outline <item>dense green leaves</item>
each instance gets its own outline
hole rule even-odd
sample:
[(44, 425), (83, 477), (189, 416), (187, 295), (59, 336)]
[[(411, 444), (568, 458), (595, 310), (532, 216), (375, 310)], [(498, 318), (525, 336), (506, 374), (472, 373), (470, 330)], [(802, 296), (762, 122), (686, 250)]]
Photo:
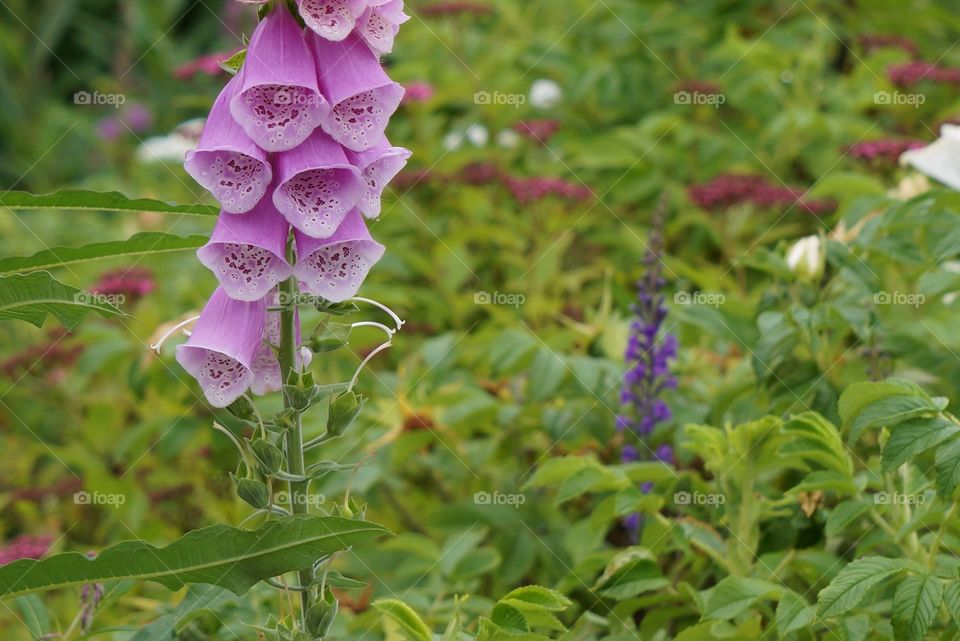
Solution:
[(431, 641), (432, 636), (430, 630), (416, 612), (405, 603), (397, 599), (379, 599), (373, 603), (373, 606), (398, 627), (404, 638), (410, 641)]
[(702, 606), (701, 613), (703, 619), (732, 619), (741, 614), (761, 599), (771, 598), (778, 599), (783, 592), (782, 586), (764, 580), (741, 577), (727, 577), (712, 588), (701, 593)]
[(133, 199), (117, 192), (106, 192), (71, 190), (65, 190), (47, 194), (36, 195), (25, 192), (13, 191), (0, 195), (0, 208), (7, 208), (17, 210), (42, 209), (55, 209), (70, 210), (139, 212), (207, 216), (216, 216), (220, 213), (217, 207), (197, 204), (193, 205), (175, 205), (148, 198)]
[(0, 597), (7, 598), (31, 592), (124, 578), (154, 581), (174, 591), (188, 583), (209, 583), (241, 594), (259, 581), (307, 566), (319, 557), (387, 533), (383, 527), (371, 523), (334, 517), (299, 516), (268, 522), (255, 531), (242, 530), (224, 525), (217, 525), (193, 531), (165, 547), (157, 548), (142, 541), (123, 542), (107, 549), (93, 559), (76, 552), (63, 553), (41, 560), (22, 560), (0, 567)]
[(23, 275), (19, 274), (0, 276), (0, 319), (14, 319), (28, 322), (38, 327), (42, 326), (48, 315), (52, 315), (68, 329), (74, 329), (91, 311), (105, 317), (118, 316), (126, 316), (126, 314), (107, 301), (95, 295), (57, 281), (47, 272), (40, 271)]
[(173, 234), (158, 232), (142, 232), (126, 240), (105, 242), (76, 247), (58, 247), (41, 251), (28, 257), (12, 257), (0, 259), (0, 275), (43, 269), (49, 269), (87, 261), (109, 258), (161, 253), (196, 249), (204, 245), (209, 238), (199, 235), (184, 237)]

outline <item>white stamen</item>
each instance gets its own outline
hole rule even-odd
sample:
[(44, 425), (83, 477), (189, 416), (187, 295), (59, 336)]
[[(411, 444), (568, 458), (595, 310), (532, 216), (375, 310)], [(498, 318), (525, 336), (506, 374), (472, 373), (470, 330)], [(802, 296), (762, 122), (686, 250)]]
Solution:
[(371, 352), (361, 363), (357, 369), (346, 391), (351, 392), (357, 381), (362, 370), (376, 355), (392, 346), (392, 341), (385, 342)]
[[(166, 332), (159, 338), (155, 344), (150, 345), (150, 349), (154, 350), (159, 354), (165, 341), (169, 339), (173, 334), (199, 319), (200, 315), (197, 315), (179, 323), (175, 326)], [(188, 330), (184, 330), (183, 334), (189, 337), (192, 333)]]
[(395, 321), (397, 331), (399, 331), (405, 323), (405, 321), (401, 320), (397, 314), (390, 308), (383, 304), (371, 299), (360, 297), (355, 297), (351, 299), (351, 301), (362, 302), (370, 304), (386, 312)]

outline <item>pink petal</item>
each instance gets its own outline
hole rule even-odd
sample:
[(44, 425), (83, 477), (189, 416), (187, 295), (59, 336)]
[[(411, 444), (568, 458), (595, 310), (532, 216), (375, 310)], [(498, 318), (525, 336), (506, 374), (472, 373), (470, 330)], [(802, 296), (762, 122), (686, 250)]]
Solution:
[(385, 248), (371, 237), (359, 211), (354, 209), (346, 218), (334, 235), (326, 239), (316, 239), (295, 231), (299, 259), (293, 270), (304, 290), (333, 302), (341, 302), (355, 295), (372, 267), (383, 255)]

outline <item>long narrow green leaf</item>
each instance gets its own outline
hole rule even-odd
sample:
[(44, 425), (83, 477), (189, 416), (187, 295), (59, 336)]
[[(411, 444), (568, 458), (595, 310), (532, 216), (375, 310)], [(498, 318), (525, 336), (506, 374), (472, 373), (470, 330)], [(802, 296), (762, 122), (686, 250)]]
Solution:
[(174, 591), (190, 583), (212, 584), (242, 595), (260, 580), (307, 567), (320, 557), (387, 533), (384, 527), (368, 522), (341, 518), (304, 515), (268, 522), (253, 532), (220, 524), (193, 531), (165, 547), (158, 548), (139, 540), (123, 542), (105, 550), (93, 559), (76, 552), (62, 553), (43, 560), (22, 560), (0, 567), (0, 598), (9, 598), (32, 592), (118, 579), (136, 579), (156, 582)]
[(42, 326), (48, 314), (52, 315), (68, 329), (74, 329), (91, 310), (105, 317), (114, 316), (129, 316), (102, 298), (65, 284), (53, 278), (49, 272), (38, 271), (25, 274), (14, 274), (0, 277), (0, 319), (24, 320), (38, 327)]
[(7, 208), (16, 210), (39, 209), (49, 209), (140, 212), (205, 216), (217, 216), (220, 210), (214, 206), (198, 204), (192, 205), (175, 205), (148, 198), (132, 199), (118, 192), (103, 192), (79, 190), (64, 190), (48, 194), (37, 195), (19, 191), (12, 191), (0, 196), (0, 208)]
[(0, 275), (43, 269), (48, 269), (81, 262), (123, 256), (139, 255), (196, 249), (205, 244), (208, 238), (199, 234), (185, 237), (161, 232), (142, 232), (126, 240), (102, 242), (78, 247), (60, 247), (44, 250), (27, 257), (11, 257), (0, 259)]

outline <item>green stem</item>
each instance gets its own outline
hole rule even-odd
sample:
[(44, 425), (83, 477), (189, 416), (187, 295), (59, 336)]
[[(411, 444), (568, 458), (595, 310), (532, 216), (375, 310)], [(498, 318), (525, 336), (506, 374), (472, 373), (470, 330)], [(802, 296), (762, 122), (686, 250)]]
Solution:
[[(281, 314), (281, 341), (279, 358), (283, 382), (291, 381), (296, 371), (296, 305), (289, 302), (296, 300), (298, 286), (295, 278), (292, 277), (280, 285), (282, 299), (288, 302)], [(287, 469), (292, 475), (303, 476), (305, 471), (304, 448), (301, 414), (297, 412), (292, 412), (291, 424), (286, 431), (286, 447)], [(309, 481), (289, 481), (290, 509), (292, 514), (303, 514), (308, 511), (307, 496)], [(299, 571), (299, 587), (311, 586), (315, 578), (312, 565)], [(312, 590), (301, 592), (302, 615), (305, 622), (306, 614), (313, 601)], [(285, 409), (290, 409), (285, 394), (284, 403)]]

